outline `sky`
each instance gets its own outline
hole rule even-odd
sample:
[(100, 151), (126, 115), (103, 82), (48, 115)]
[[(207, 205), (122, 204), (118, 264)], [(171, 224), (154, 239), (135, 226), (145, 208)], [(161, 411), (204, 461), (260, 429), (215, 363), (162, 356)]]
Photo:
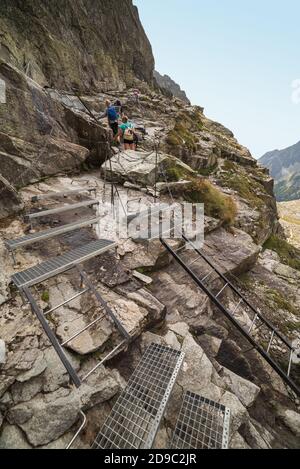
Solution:
[(240, 143), (248, 147), (255, 158), (259, 158), (267, 151), (284, 148), (299, 142), (300, 136), (300, 0), (132, 0), (138, 6), (141, 20), (152, 45), (157, 69), (160, 73), (169, 75), (185, 90), (192, 103), (203, 106), (208, 117), (221, 123), (232, 130)]

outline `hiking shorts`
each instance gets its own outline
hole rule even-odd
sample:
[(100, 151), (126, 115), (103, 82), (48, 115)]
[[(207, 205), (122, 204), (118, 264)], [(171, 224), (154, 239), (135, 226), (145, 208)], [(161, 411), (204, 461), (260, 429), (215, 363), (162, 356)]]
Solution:
[(135, 141), (133, 140), (129, 140), (123, 139), (123, 143), (126, 144), (131, 145), (135, 144)]
[(109, 123), (109, 125), (113, 132), (113, 133), (115, 137), (118, 133), (119, 125), (118, 127), (118, 122), (112, 122), (114, 123)]

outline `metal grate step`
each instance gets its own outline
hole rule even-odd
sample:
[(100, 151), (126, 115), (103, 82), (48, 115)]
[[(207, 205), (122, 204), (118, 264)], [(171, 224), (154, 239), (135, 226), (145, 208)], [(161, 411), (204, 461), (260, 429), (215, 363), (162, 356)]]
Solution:
[(65, 225), (44, 231), (39, 231), (41, 232), (31, 234), (23, 237), (12, 240), (6, 240), (5, 245), (7, 249), (11, 251), (21, 247), (35, 243), (44, 240), (66, 233), (70, 232), (83, 227), (96, 224), (100, 219), (99, 217), (95, 218), (89, 219)]
[(228, 449), (230, 414), (230, 410), (224, 406), (194, 393), (187, 391), (184, 396), (182, 406), (178, 418), (171, 445), (171, 449)]
[[(292, 371), (293, 357), (299, 353), (293, 345), (281, 334), (279, 330), (252, 305), (239, 291), (212, 263), (185, 235), (182, 235), (183, 240), (190, 245), (190, 246), (199, 257), (189, 264), (167, 243), (165, 239), (160, 238), (160, 241), (174, 258), (219, 309), (234, 325), (245, 338), (250, 342), (253, 347), (267, 362), (278, 374), (289, 387), (300, 397), (300, 388), (292, 376)], [(216, 275), (216, 278), (225, 284), (216, 295), (204, 282), (208, 275), (201, 279), (197, 273), (191, 267), (195, 262), (200, 260), (204, 261), (205, 265), (210, 267)], [(225, 306), (222, 299), (222, 294), (225, 289), (230, 289), (233, 294), (237, 296), (237, 303), (232, 311)], [(252, 322), (250, 328), (245, 326), (237, 317), (237, 312), (241, 305), (245, 308), (251, 317)], [(262, 328), (269, 337), (269, 341), (267, 345), (257, 335), (257, 332)], [(279, 346), (286, 351), (285, 357), (282, 352), (280, 356), (274, 353)]]
[(151, 448), (155, 438), (158, 428), (184, 357), (183, 353), (161, 345), (152, 343), (146, 351), (136, 370), (135, 370), (126, 387), (118, 399), (103, 427), (94, 442), (92, 448), (95, 449), (144, 449)]
[(31, 198), (31, 202), (36, 202), (42, 200), (50, 199), (55, 198), (65, 198), (65, 197), (74, 195), (81, 194), (88, 192), (89, 193), (96, 192), (96, 188), (83, 188), (81, 189), (73, 190), (69, 190), (62, 192), (52, 192), (45, 194), (35, 196)]
[(27, 214), (25, 218), (29, 220), (47, 216), (77, 209), (97, 205), (99, 205), (100, 202), (97, 200), (87, 200), (82, 202), (74, 204), (66, 205), (52, 209), (42, 211), (34, 213), (28, 214)]
[[(51, 309), (45, 312), (42, 311), (32, 294), (29, 287), (23, 287), (22, 292), (23, 297), (27, 299), (33, 312), (40, 322), (48, 338), (75, 386), (79, 387), (84, 381), (107, 361), (128, 344), (132, 338), (119, 319), (114, 313), (107, 303), (96, 289), (85, 272), (77, 265), (76, 268), (80, 275), (81, 281), (81, 288), (85, 285), (87, 287), (82, 289), (77, 293)], [(105, 318), (106, 314), (109, 320), (115, 325), (122, 337), (121, 342), (117, 345), (88, 372), (84, 376), (79, 377), (65, 352), (65, 347), (69, 345), (82, 334), (93, 327)], [(101, 311), (91, 322), (87, 321), (85, 325), (78, 330), (62, 343), (59, 342), (57, 337), (47, 320), (47, 317), (67, 304), (71, 303), (75, 299), (83, 295), (88, 292), (95, 296)]]
[(58, 274), (68, 270), (73, 267), (79, 264), (99, 255), (116, 246), (115, 242), (108, 240), (97, 240), (73, 250), (65, 253), (60, 256), (53, 258), (26, 270), (22, 272), (17, 273), (12, 276), (12, 282), (20, 289), (35, 285)]

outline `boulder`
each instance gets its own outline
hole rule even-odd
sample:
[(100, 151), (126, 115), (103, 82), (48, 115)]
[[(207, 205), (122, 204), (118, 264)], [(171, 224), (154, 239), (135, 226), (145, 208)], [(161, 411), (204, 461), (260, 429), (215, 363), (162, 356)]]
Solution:
[(8, 419), (11, 424), (19, 426), (25, 433), (30, 443), (35, 447), (47, 444), (58, 439), (72, 427), (77, 422), (79, 409), (87, 409), (112, 398), (120, 389), (119, 378), (117, 379), (116, 374), (111, 374), (102, 367), (94, 374), (78, 389), (73, 390), (62, 388), (50, 393), (44, 395), (40, 394), (28, 402), (21, 403), (11, 408), (8, 413)]
[(111, 158), (109, 165), (107, 163), (106, 167), (102, 167), (102, 171), (109, 180), (117, 181), (124, 184), (124, 183), (129, 181), (130, 183), (144, 187), (150, 186), (154, 186), (157, 179), (157, 175), (164, 174), (168, 165), (178, 166), (188, 172), (193, 173), (192, 169), (173, 156), (165, 154), (160, 154), (156, 157), (155, 152), (149, 153), (127, 150), (129, 151), (119, 153)]
[(212, 262), (223, 274), (227, 273), (231, 273), (235, 275), (239, 275), (251, 269), (255, 264), (258, 258), (261, 248), (253, 242), (252, 238), (246, 233), (240, 230), (236, 230), (232, 233), (223, 229), (212, 231), (206, 238), (203, 250), (204, 254), (208, 256)]
[[(10, 215), (15, 214), (19, 212), (23, 209), (23, 204), (19, 196), (16, 191), (13, 187), (0, 173), (0, 191), (1, 195), (0, 202), (0, 219), (4, 219)], [(0, 172), (1, 170), (1, 155), (0, 157)]]
[(241, 377), (229, 370), (225, 368), (223, 368), (220, 374), (223, 379), (223, 382), (226, 383), (227, 388), (236, 396), (237, 396), (242, 403), (246, 407), (250, 407), (254, 402), (260, 392), (260, 388), (253, 383)]
[(0, 435), (0, 449), (30, 449), (32, 448), (28, 443), (23, 433), (16, 425), (12, 425), (6, 424), (3, 429)]
[(280, 415), (285, 425), (298, 437), (300, 437), (300, 414), (292, 410), (288, 409), (286, 409), (280, 413)]

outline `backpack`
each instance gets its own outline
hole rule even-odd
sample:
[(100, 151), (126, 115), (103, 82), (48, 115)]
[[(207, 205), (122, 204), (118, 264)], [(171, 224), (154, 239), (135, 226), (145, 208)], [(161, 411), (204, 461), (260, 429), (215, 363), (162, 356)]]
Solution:
[(118, 115), (116, 110), (115, 107), (111, 106), (110, 106), (107, 111), (108, 120), (111, 122), (114, 122), (118, 120)]
[(123, 136), (124, 140), (130, 141), (134, 141), (134, 132), (133, 128), (129, 127), (127, 127), (124, 131), (124, 132)]

